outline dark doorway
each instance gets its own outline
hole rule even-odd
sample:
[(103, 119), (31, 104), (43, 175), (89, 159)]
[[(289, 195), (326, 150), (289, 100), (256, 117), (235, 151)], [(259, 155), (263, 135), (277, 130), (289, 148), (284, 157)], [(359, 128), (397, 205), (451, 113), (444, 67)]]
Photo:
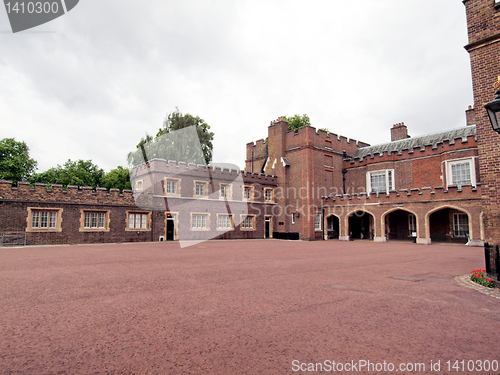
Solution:
[(387, 240), (412, 240), (415, 238), (416, 230), (416, 222), (415, 215), (403, 210), (396, 210), (386, 215), (385, 220), (385, 226), (386, 236)]
[(469, 233), (469, 228), (468, 215), (461, 211), (449, 208), (444, 208), (433, 213), (429, 217), (429, 223), (431, 242), (446, 242), (465, 243), (468, 241)]
[(350, 239), (373, 239), (374, 233), (373, 223), (373, 219), (371, 215), (363, 211), (359, 211), (354, 213), (349, 216), (349, 233)]
[(339, 237), (340, 227), (340, 223), (339, 218), (333, 215), (327, 218), (327, 230), (328, 238), (331, 239), (338, 239)]
[(265, 218), (265, 238), (270, 238), (271, 236), (271, 218)]
[(174, 239), (174, 230), (175, 226), (174, 223), (174, 219), (167, 219), (166, 232), (166, 240), (169, 241), (173, 241)]

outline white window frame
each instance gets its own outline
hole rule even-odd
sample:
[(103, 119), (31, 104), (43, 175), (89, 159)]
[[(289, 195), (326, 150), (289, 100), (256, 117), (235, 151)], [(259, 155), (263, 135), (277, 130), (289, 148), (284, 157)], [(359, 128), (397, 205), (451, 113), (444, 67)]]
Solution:
[(138, 191), (143, 191), (143, 180), (137, 180), (135, 183), (135, 190)]
[[(272, 188), (264, 188), (264, 201), (267, 202), (274, 202), (274, 189)], [(269, 193), (269, 197), (268, 195)]]
[[(367, 192), (370, 194), (382, 193), (389, 194), (389, 191), (395, 190), (395, 176), (394, 169), (385, 169), (383, 170), (379, 170), (366, 172), (366, 180)], [(376, 175), (381, 175), (385, 176), (385, 184), (386, 190), (372, 191), (371, 178)]]
[[(164, 182), (165, 186), (165, 192), (166, 196), (180, 196), (181, 180), (179, 179), (174, 178), (170, 178), (166, 177)], [(170, 184), (170, 190), (169, 187), (169, 182)], [(174, 187), (174, 189), (171, 188)]]
[(416, 217), (414, 214), (410, 213), (408, 215), (408, 231), (410, 236), (414, 235), (412, 234), (416, 232), (417, 232), (417, 228)]
[(26, 230), (28, 232), (34, 231), (57, 232), (62, 232), (61, 222), (62, 224), (62, 213), (63, 209), (52, 208), (36, 207), (28, 207), (27, 227)]
[(109, 231), (109, 220), (110, 210), (95, 210), (81, 209), (81, 220), (80, 231)]
[(140, 211), (127, 211), (126, 214), (127, 225), (126, 226), (126, 231), (146, 231), (150, 230), (150, 212)]
[(314, 222), (315, 227), (315, 231), (321, 231), (322, 229), (322, 214), (320, 213), (315, 213)]
[[(470, 229), (469, 219), (467, 214), (462, 212), (456, 212), (458, 213), (453, 213), (453, 233), (454, 237), (461, 237), (459, 238), (469, 237)], [(466, 225), (462, 223), (460, 219), (465, 217), (466, 221)]]
[[(254, 186), (244, 185), (243, 184), (242, 191), (242, 200), (245, 201), (253, 201), (254, 199)], [(249, 198), (245, 197), (245, 192), (248, 188), (249, 194)]]
[(32, 218), (32, 229), (55, 229), (57, 226), (57, 211), (45, 210), (34, 210)]
[(232, 200), (232, 184), (220, 183), (219, 188), (219, 198), (223, 200)]
[[(208, 182), (204, 181), (199, 181), (195, 180), (194, 182), (193, 189), (193, 194), (195, 198), (207, 198), (208, 196)], [(201, 192), (201, 186), (203, 191), (202, 193), (204, 194), (200, 194)], [(200, 188), (200, 189), (198, 188), (199, 186)]]
[(225, 231), (234, 229), (234, 223), (232, 215), (228, 214), (217, 214), (217, 230), (223, 230)]
[(191, 219), (190, 230), (195, 231), (205, 231), (210, 230), (210, 214), (206, 213), (191, 213)]
[(240, 229), (245, 231), (252, 230), (256, 230), (256, 222), (255, 215), (241, 215), (240, 228)]
[[(463, 186), (469, 186), (476, 187), (477, 182), (476, 181), (475, 157), (471, 157), (467, 158), (457, 159), (445, 161), (447, 187), (454, 186), (460, 187)], [(452, 167), (459, 164), (469, 164), (470, 179), (470, 183), (460, 184), (457, 183), (453, 180)]]

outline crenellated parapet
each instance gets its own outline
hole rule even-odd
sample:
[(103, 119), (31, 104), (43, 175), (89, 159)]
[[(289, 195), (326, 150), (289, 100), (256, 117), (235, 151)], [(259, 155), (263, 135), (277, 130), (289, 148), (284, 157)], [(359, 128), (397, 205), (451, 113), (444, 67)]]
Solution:
[(232, 181), (241, 176), (244, 182), (253, 182), (277, 184), (277, 176), (267, 174), (242, 171), (232, 165), (206, 165), (172, 161), (172, 160), (167, 161), (163, 159), (153, 159), (148, 162), (134, 167), (131, 176), (133, 180), (149, 176), (159, 176), (163, 178), (186, 176), (206, 180), (228, 180)]
[(350, 155), (353, 155), (360, 148), (369, 146), (369, 144), (332, 133), (326, 131), (321, 129), (317, 129), (311, 126), (305, 126), (300, 128), (299, 128), (297, 132), (293, 131), (288, 131), (286, 134), (286, 146), (288, 150), (306, 145), (309, 145), (318, 148), (325, 149), (329, 148), (339, 153), (345, 151)]
[(94, 190), (90, 187), (81, 187), (69, 185), (65, 191), (62, 185), (55, 184), (51, 185), (51, 189), (47, 188), (47, 184), (40, 183), (36, 183), (32, 189), (29, 182), (18, 182), (16, 188), (11, 181), (0, 181), (0, 200), (9, 201), (42, 202), (54, 203), (59, 202), (90, 204), (117, 205), (134, 205), (134, 199), (131, 190), (124, 190), (121, 195), (118, 189), (111, 189), (108, 193), (105, 188), (98, 188)]
[(418, 203), (444, 201), (456, 200), (462, 202), (468, 200), (481, 200), (481, 187), (478, 183), (478, 187), (468, 186), (459, 187), (455, 186), (451, 186), (446, 189), (442, 186), (394, 190), (387, 193), (373, 193), (369, 194), (365, 192), (361, 193), (347, 194), (342, 195), (340, 194), (326, 196), (322, 196), (324, 205), (328, 206), (351, 205), (397, 204), (410, 203)]

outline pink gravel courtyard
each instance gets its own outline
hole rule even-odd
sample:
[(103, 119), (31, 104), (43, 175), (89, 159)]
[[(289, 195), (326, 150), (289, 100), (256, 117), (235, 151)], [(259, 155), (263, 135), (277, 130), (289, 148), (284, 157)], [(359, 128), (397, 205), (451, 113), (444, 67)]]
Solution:
[[(500, 300), (457, 284), (454, 277), (484, 266), (484, 249), (457, 245), (419, 245), (401, 242), (389, 243), (325, 241), (238, 240), (234, 241), (209, 241), (182, 249), (177, 242), (0, 248), (0, 374), (274, 374), (319, 373), (305, 370), (308, 363), (391, 363), (396, 365), (422, 363), (427, 366), (397, 373), (431, 373), (431, 364), (440, 363), (440, 373), (469, 374), (499, 374), (500, 370), (448, 371), (447, 366), (458, 361), (478, 361), (482, 364), (500, 361)], [(358, 369), (349, 373), (391, 373)]]

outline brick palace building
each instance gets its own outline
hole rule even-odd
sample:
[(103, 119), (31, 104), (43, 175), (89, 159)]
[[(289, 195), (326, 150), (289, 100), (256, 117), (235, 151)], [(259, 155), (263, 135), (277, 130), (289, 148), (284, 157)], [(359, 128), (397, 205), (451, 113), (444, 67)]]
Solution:
[(481, 245), (484, 239), (494, 245), (500, 244), (500, 175), (498, 168), (500, 135), (492, 130), (483, 104), (494, 99), (493, 84), (500, 73), (500, 54), (498, 49), (500, 38), (500, 0), (464, 0), (468, 22), (469, 43), (465, 48), (470, 53), (475, 106), (466, 111), (466, 127), (410, 138), (405, 124), (396, 124), (391, 130), (391, 142), (374, 146), (311, 127), (302, 127), (296, 132), (287, 130), (287, 123), (279, 119), (268, 126), (266, 138), (246, 145), (245, 171), (240, 171), (159, 160), (152, 160), (135, 168), (132, 173), (133, 191), (119, 191), (70, 186), (65, 190), (55, 184), (49, 190), (44, 184), (37, 184), (32, 188), (22, 181), (14, 188), (11, 182), (0, 180), (0, 233), (13, 232), (26, 233), (26, 244), (79, 243), (175, 240), (202, 240), (212, 238), (277, 238), (311, 240), (337, 239), (342, 240), (358, 239), (378, 241), (405, 240), (423, 244), (444, 241)]

